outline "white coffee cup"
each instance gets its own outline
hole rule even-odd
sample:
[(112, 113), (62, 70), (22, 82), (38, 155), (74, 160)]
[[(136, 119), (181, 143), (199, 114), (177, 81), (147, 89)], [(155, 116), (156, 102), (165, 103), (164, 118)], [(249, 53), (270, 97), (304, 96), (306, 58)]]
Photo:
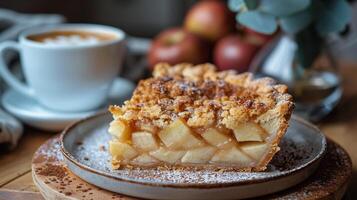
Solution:
[[(125, 52), (125, 33), (119, 29), (107, 26), (88, 24), (63, 24), (61, 25), (35, 27), (26, 31), (19, 36), (19, 42), (7, 41), (0, 44), (0, 74), (7, 84), (17, 91), (25, 95), (28, 95), (36, 99), (43, 105), (54, 110), (69, 112), (83, 111), (97, 108), (105, 102), (110, 88), (113, 81), (119, 72)], [(29, 39), (28, 36), (46, 33), (54, 31), (81, 31), (90, 32), (98, 34), (110, 34), (114, 38), (106, 41), (90, 42), (85, 42), (78, 44), (70, 44), (54, 45), (43, 43)], [(22, 67), (27, 84), (20, 81), (8, 70), (3, 58), (4, 51), (11, 49), (19, 52)]]

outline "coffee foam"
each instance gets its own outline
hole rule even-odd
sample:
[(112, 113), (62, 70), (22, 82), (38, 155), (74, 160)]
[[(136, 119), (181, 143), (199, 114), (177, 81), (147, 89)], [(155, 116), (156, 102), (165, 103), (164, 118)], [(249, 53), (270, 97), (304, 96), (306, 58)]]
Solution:
[(65, 35), (67, 36), (62, 35), (60, 36), (53, 37), (51, 38), (47, 38), (42, 41), (42, 43), (46, 45), (57, 46), (79, 45), (83, 45), (98, 44), (100, 41), (97, 37), (93, 36), (88, 36), (84, 37), (79, 35)]

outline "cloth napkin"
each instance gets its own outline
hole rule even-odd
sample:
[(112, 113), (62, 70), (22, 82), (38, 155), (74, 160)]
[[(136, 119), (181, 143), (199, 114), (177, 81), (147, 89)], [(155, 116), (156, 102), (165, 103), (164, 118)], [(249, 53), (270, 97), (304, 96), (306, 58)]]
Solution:
[(5, 143), (9, 144), (10, 149), (13, 149), (17, 144), (23, 133), (23, 127), (21, 123), (16, 119), (4, 111), (0, 109), (0, 143)]
[(28, 28), (30, 28), (34, 26), (41, 25), (61, 23), (65, 21), (65, 19), (63, 16), (54, 14), (28, 14), (18, 13), (14, 11), (6, 9), (0, 8), (0, 41), (3, 41), (11, 39), (13, 40), (16, 39), (19, 33)]

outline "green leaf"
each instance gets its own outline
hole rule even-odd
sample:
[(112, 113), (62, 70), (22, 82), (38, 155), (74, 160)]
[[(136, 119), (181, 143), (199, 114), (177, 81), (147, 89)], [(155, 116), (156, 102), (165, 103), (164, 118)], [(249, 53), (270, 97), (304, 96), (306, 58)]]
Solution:
[(320, 35), (325, 35), (329, 33), (342, 31), (350, 20), (351, 20), (351, 8), (348, 3), (344, 0), (328, 0), (323, 2), (320, 7), (320, 14), (318, 18), (317, 17), (316, 28)]
[(270, 34), (274, 33), (277, 29), (277, 23), (275, 17), (271, 15), (254, 10), (255, 11), (250, 11), (242, 12), (237, 15), (237, 21), (243, 25), (248, 27), (256, 31), (261, 33)]
[(244, 0), (229, 0), (228, 2), (228, 6), (231, 11), (236, 12), (240, 11), (245, 5), (245, 4)]
[(259, 9), (264, 12), (275, 16), (285, 16), (290, 15), (296, 13), (305, 9), (310, 5), (311, 1), (309, 0), (262, 0), (260, 4), (260, 5)]
[(258, 0), (244, 0), (246, 7), (248, 10), (252, 10), (256, 8), (258, 5)]
[(306, 28), (312, 22), (313, 18), (313, 14), (311, 9), (307, 9), (305, 10), (289, 16), (283, 17), (280, 20), (280, 25), (283, 30), (288, 33), (294, 34), (299, 32)]
[(255, 9), (257, 6), (258, 5), (257, 0), (229, 0), (228, 2), (228, 6), (230, 10), (234, 12), (238, 12), (242, 10), (248, 10)]

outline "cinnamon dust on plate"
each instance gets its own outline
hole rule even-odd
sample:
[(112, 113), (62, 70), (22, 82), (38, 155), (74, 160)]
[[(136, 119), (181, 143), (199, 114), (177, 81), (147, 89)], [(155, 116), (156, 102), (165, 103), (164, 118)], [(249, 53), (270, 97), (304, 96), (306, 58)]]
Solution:
[(48, 176), (53, 176), (57, 178), (58, 179), (63, 179), (66, 175), (66, 170), (61, 165), (45, 164), (46, 165), (42, 168), (39, 168), (39, 175)]

